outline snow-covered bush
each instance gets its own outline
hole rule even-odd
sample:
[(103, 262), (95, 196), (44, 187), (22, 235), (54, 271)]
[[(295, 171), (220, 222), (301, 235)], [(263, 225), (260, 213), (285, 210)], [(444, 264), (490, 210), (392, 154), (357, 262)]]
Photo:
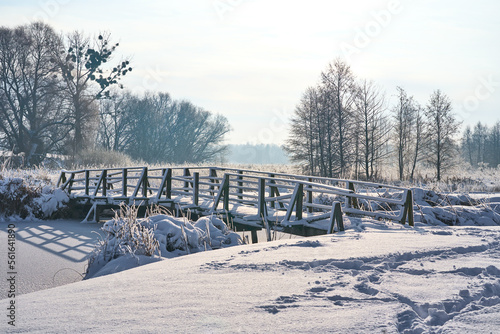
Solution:
[(59, 211), (64, 208), (69, 201), (68, 195), (63, 191), (48, 184), (48, 180), (35, 179), (28, 175), (24, 177), (5, 177), (0, 174), (0, 216), (8, 217), (11, 216), (17, 216), (23, 219), (30, 217), (43, 219), (53, 217)]
[(18, 216), (24, 219), (25, 218), (30, 216), (39, 217), (41, 216), (41, 211), (39, 206), (35, 199), (41, 195), (41, 189), (32, 187), (25, 183), (23, 179), (19, 178), (4, 178), (0, 176), (0, 215), (7, 217), (12, 216)]
[[(89, 259), (87, 272), (85, 278), (90, 278), (118, 271), (117, 267), (128, 268), (159, 260), (159, 257), (170, 258), (193, 253), (225, 247), (239, 245), (243, 243), (241, 238), (237, 233), (230, 231), (222, 220), (213, 216), (200, 218), (195, 223), (184, 217), (174, 217), (161, 212), (161, 210), (154, 210), (147, 218), (137, 219), (137, 208), (122, 206), (119, 213), (114, 218), (103, 225), (102, 230), (105, 234), (104, 238), (99, 242)], [(129, 263), (135, 261), (135, 265)]]

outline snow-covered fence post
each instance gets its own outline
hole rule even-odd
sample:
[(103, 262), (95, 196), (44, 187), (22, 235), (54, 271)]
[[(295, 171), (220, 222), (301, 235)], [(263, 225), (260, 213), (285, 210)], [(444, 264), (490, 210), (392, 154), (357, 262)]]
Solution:
[(410, 226), (414, 226), (414, 222), (413, 201), (413, 194), (410, 188), (405, 191), (405, 200), (403, 208), (402, 207), (403, 212), (401, 222), (404, 225), (406, 222), (407, 219)]
[(330, 217), (330, 225), (327, 234), (330, 234), (334, 233), (334, 228), (336, 222), (339, 231), (344, 231), (343, 219), (341, 206), (340, 202), (334, 202), (332, 205), (332, 209)]
[(194, 172), (193, 175), (193, 204), (197, 206), (198, 206), (199, 202), (199, 172)]

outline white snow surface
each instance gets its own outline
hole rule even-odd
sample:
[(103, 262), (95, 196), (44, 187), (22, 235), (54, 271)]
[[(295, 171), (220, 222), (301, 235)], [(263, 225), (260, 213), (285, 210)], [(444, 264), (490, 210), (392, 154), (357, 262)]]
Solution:
[[(500, 324), (500, 227), (432, 226), (419, 223), (413, 228), (394, 223), (380, 222), (367, 219), (353, 219), (349, 230), (331, 235), (284, 240), (232, 247), (171, 258), (112, 274), (54, 288), (21, 295), (16, 298), (17, 312), (17, 325), (15, 329), (8, 327), (5, 318), (0, 325), (0, 332), (27, 333), (236, 333), (473, 333), (499, 333)], [(0, 300), (3, 309), (9, 300)]]

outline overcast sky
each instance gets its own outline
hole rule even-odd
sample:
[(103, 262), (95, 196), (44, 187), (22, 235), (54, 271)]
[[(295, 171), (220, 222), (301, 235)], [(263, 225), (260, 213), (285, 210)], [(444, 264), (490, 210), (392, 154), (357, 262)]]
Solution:
[(0, 0), (0, 25), (12, 27), (40, 19), (50, 24), (59, 32), (83, 31), (93, 36), (103, 30), (110, 32), (114, 41), (121, 42), (117, 54), (130, 57), (134, 70), (123, 79), (123, 84), (132, 91), (142, 93), (147, 90), (169, 92), (174, 99), (187, 99), (199, 106), (227, 117), (233, 129), (228, 138), (228, 143), (284, 143), (287, 137), (288, 120), (306, 87), (315, 85), (328, 63), (339, 57), (347, 61), (357, 78), (373, 80), (385, 91), (389, 108), (397, 86), (403, 87), (424, 106), (433, 90), (440, 89), (452, 99), (455, 113), (466, 125), (480, 121), (490, 124), (500, 119), (500, 2), (491, 0), (463, 1), (440, 0), (398, 1), (359, 0), (345, 1), (312, 0), (302, 1), (242, 0), (149, 0), (145, 1), (119, 0)]

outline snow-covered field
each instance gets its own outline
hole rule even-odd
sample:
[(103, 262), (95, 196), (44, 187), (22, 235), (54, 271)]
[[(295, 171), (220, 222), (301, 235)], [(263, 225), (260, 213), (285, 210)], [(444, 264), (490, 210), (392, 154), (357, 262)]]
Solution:
[[(497, 333), (500, 326), (500, 227), (436, 227), (420, 225), (412, 229), (398, 224), (362, 220), (352, 220), (353, 229), (331, 235), (238, 246), (172, 258), (113, 274), (19, 296), (17, 325), (15, 332), (3, 322), (0, 327), (13, 332), (48, 333), (129, 333), (133, 332), (200, 333), (266, 332), (363, 333)], [(8, 300), (1, 300), (4, 307)]]
[[(17, 266), (16, 327), (8, 325), (7, 308), (12, 298), (0, 300), (0, 308), (5, 310), (0, 323), (0, 333), (136, 333), (232, 333), (236, 332), (259, 333), (500, 333), (500, 194), (483, 194), (468, 196), (414, 189), (416, 227), (365, 218), (345, 217), (346, 231), (317, 237), (285, 239), (264, 243), (237, 246), (241, 240), (214, 219), (191, 223), (160, 216), (152, 218), (145, 226), (153, 229), (148, 233), (158, 240), (155, 259), (134, 250), (132, 255), (121, 251), (130, 244), (119, 242), (116, 222), (107, 224), (99, 237), (95, 232), (99, 226), (64, 220), (41, 221), (30, 216), (24, 220), (14, 217), (1, 221), (0, 244), (7, 244), (6, 223), (15, 221), (17, 238), (16, 251)], [(41, 185), (41, 196), (34, 201), (41, 215), (46, 217), (66, 202), (68, 198)], [(88, 257), (99, 240), (104, 260), (86, 280), (81, 281)], [(0, 251), (2, 275), (7, 275), (7, 249)], [(3, 183), (20, 190), (20, 184), (10, 178)], [(5, 277), (0, 285), (3, 299), (8, 288)]]

